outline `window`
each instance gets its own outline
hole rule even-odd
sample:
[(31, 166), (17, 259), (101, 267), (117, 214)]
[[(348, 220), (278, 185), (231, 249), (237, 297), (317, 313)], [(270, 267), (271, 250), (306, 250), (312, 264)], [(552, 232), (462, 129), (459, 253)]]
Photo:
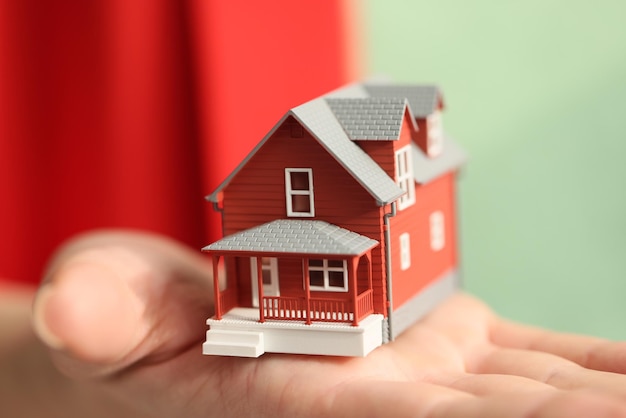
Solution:
[(400, 242), (400, 256), (401, 270), (407, 270), (411, 265), (410, 239), (410, 235), (407, 233), (402, 233), (399, 238)]
[(409, 144), (397, 151), (395, 155), (396, 159), (396, 181), (399, 186), (406, 193), (400, 197), (398, 204), (398, 209), (401, 210), (406, 208), (415, 203), (415, 190), (411, 154), (411, 148)]
[(445, 245), (445, 227), (444, 216), (441, 211), (436, 211), (431, 214), (429, 218), (430, 232), (430, 246), (433, 251), (439, 251), (443, 249)]
[(310, 259), (308, 264), (310, 285), (311, 290), (343, 292), (347, 292), (347, 262), (343, 260)]
[(442, 152), (443, 148), (443, 135), (441, 117), (441, 111), (436, 111), (427, 117), (427, 153), (430, 158), (438, 156)]
[(291, 217), (314, 217), (312, 170), (309, 168), (285, 168), (285, 175), (286, 199), (287, 215)]

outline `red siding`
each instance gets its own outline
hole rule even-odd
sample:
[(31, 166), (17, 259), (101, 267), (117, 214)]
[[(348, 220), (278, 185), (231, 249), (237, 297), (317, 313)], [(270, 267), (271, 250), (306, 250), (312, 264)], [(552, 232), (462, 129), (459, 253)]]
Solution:
[[(291, 137), (292, 127), (296, 120), (289, 118), (267, 141), (238, 173), (224, 191), (223, 209), (224, 235), (228, 235), (277, 219), (287, 219), (284, 172), (285, 168), (312, 168), (313, 178), (315, 217), (302, 219), (319, 219), (377, 240), (382, 244), (372, 251), (374, 278), (373, 288), (375, 292), (374, 303), (376, 312), (385, 313), (386, 286), (384, 276), (384, 258), (381, 250), (383, 242), (382, 225), (382, 208), (378, 207), (373, 197), (311, 136), (305, 130), (302, 137)], [(301, 261), (284, 260), (279, 262), (280, 288), (282, 296), (294, 295), (302, 290), (302, 272)], [(249, 269), (238, 272), (247, 277), (238, 279), (240, 295), (250, 295)], [(328, 292), (323, 294), (329, 298), (342, 297), (346, 294)]]
[[(392, 141), (394, 148), (394, 152), (401, 148), (406, 146), (410, 144), (412, 139), (418, 133), (413, 130), (412, 125), (409, 114), (405, 112), (405, 114), (399, 139), (396, 141)], [(393, 170), (390, 175), (393, 178), (395, 178), (395, 156), (392, 154), (394, 165)]]
[(405, 112), (399, 137), (397, 140), (389, 141), (357, 141), (358, 145), (393, 179), (395, 176), (395, 151), (405, 146), (410, 144), (412, 138), (416, 137), (417, 133), (413, 128), (408, 112)]
[(419, 118), (415, 120), (418, 125), (418, 130), (416, 134), (414, 139), (416, 143), (422, 151), (422, 152), (427, 153), (427, 126), (425, 118)]
[[(292, 129), (297, 122), (290, 117), (257, 152), (239, 172), (223, 192), (223, 208), (224, 234), (229, 235), (272, 220), (287, 218), (284, 173), (286, 168), (312, 168), (313, 178), (315, 217), (302, 219), (320, 219), (374, 239), (381, 244), (372, 250), (372, 270), (375, 312), (386, 315), (386, 279), (384, 250), (383, 215), (390, 207), (382, 208), (377, 206), (372, 196), (306, 131), (299, 137), (292, 137), (292, 132), (298, 136), (299, 129)], [(449, 173), (425, 185), (416, 185), (416, 203), (398, 213), (391, 221), (391, 245), (394, 307), (399, 307), (447, 270), (456, 265), (455, 184), (455, 174)], [(415, 133), (406, 114), (399, 140), (393, 141), (363, 141), (358, 144), (393, 178), (395, 174), (395, 151), (409, 144)], [(300, 259), (279, 259), (280, 296), (302, 296), (304, 292), (302, 278), (302, 263)], [(432, 251), (430, 244), (429, 215), (439, 209), (445, 216), (445, 247), (439, 251)], [(242, 306), (250, 306), (251, 299), (249, 261), (243, 258), (237, 265), (239, 301)], [(407, 231), (411, 238), (411, 267), (404, 271), (400, 269), (399, 235)], [(350, 294), (341, 292), (312, 292), (312, 296), (342, 299), (348, 298)], [(359, 292), (367, 288), (367, 274), (362, 260), (359, 269)]]
[(238, 300), (239, 306), (246, 307), (252, 307), (252, 298), (251, 275), (251, 262), (249, 257), (236, 257), (237, 262), (236, 263), (237, 269), (234, 273), (237, 281), (238, 295)]
[(302, 261), (301, 259), (279, 259), (278, 264), (278, 270), (280, 290), (280, 295), (288, 297), (302, 297), (304, 294), (303, 272)]
[(358, 145), (386, 172), (389, 177), (394, 178), (395, 174), (394, 149), (394, 141), (375, 141), (357, 141)]
[[(432, 282), (456, 264), (456, 249), (455, 186), (455, 177), (454, 173), (449, 173), (427, 184), (416, 187), (416, 203), (397, 214), (391, 221), (391, 247), (393, 271), (393, 294), (394, 308), (398, 308), (427, 285)], [(432, 251), (430, 244), (430, 236), (429, 215), (436, 211), (440, 211), (444, 214), (445, 230), (445, 247), (439, 251)], [(400, 264), (400, 235), (407, 231), (410, 235), (411, 265), (409, 269), (402, 271)]]

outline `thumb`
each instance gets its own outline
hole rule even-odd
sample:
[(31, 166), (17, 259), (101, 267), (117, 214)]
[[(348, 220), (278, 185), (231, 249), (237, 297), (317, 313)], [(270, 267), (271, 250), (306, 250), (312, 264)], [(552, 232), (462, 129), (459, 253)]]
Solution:
[(41, 340), (55, 351), (55, 359), (63, 371), (75, 377), (111, 374), (145, 358), (165, 359), (173, 356), (194, 344), (200, 345), (205, 331), (205, 319), (212, 314), (212, 294), (208, 262), (199, 254), (172, 241), (155, 235), (123, 232), (107, 232), (90, 234), (76, 239), (63, 248), (52, 261), (47, 276), (35, 299), (33, 310), (34, 327)]

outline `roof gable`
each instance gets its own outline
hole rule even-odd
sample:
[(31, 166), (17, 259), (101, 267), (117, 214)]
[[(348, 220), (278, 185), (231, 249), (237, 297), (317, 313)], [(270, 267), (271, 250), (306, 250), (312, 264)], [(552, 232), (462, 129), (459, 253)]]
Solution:
[(402, 97), (407, 99), (414, 116), (421, 118), (425, 117), (433, 113), (439, 106), (439, 104), (442, 100), (440, 91), (438, 87), (434, 85), (412, 85), (390, 84), (364, 83), (363, 87), (370, 96), (379, 98), (384, 97)]
[(329, 154), (361, 184), (374, 198), (378, 205), (382, 206), (394, 201), (405, 193), (384, 171), (377, 163), (373, 160), (357, 145), (351, 141), (328, 105), (323, 98), (317, 98), (291, 109), (268, 133), (263, 139), (246, 157), (206, 200), (217, 202), (220, 194), (223, 190), (285, 121), (291, 116), (295, 118)]
[[(394, 97), (376, 98), (370, 97), (368, 98), (324, 98), (335, 116), (351, 140), (397, 140), (400, 135), (404, 115), (411, 110), (405, 97)], [(416, 130), (417, 128), (411, 114), (410, 120)]]
[(393, 202), (405, 192), (386, 174), (382, 168), (357, 145), (351, 141), (324, 99), (318, 98), (292, 109), (289, 113), (293, 115), (322, 146), (376, 199), (380, 206)]
[[(287, 112), (246, 157), (207, 199), (213, 202), (218, 202), (222, 191), (275, 132), (290, 117), (295, 118), (333, 158), (356, 179), (358, 183), (373, 196), (378, 205), (382, 206), (393, 202), (405, 193), (367, 153), (352, 141), (359, 140), (398, 140), (404, 117), (408, 115), (411, 124), (417, 129), (415, 117), (426, 117), (438, 109), (442, 100), (439, 87), (431, 85), (401, 85), (365, 83), (350, 85), (300, 105)], [(412, 152), (415, 179), (419, 183), (424, 183), (448, 171), (458, 168), (465, 160), (465, 154), (455, 143), (446, 137), (443, 154), (435, 158), (429, 158), (414, 144)]]

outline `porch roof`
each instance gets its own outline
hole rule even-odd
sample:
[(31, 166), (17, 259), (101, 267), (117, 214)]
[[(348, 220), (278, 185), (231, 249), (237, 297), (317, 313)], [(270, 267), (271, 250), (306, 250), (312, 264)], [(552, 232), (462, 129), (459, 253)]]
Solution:
[(287, 254), (336, 255), (358, 256), (377, 245), (378, 241), (326, 222), (317, 220), (280, 219), (228, 236), (203, 248), (203, 251), (218, 253), (264, 253)]

